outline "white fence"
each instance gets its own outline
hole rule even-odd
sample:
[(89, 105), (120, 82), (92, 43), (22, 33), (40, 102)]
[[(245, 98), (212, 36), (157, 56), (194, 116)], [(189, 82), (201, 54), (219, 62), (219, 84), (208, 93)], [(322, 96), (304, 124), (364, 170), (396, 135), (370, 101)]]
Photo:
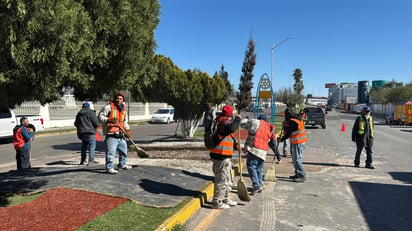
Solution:
[[(75, 101), (74, 105), (73, 103), (68, 104), (63, 101), (57, 101), (43, 106), (38, 102), (35, 101), (31, 102), (26, 102), (19, 106), (14, 109), (16, 115), (20, 116), (23, 115), (40, 115), (44, 120), (44, 128), (73, 126), (74, 121), (76, 116), (78, 112), (81, 108), (83, 103), (82, 101)], [(146, 121), (150, 120), (151, 116), (157, 109), (169, 106), (165, 103), (151, 103), (131, 102), (125, 104), (128, 111), (129, 121)], [(95, 104), (91, 103), (91, 108), (98, 112), (103, 107), (108, 103), (106, 102), (96, 102)]]

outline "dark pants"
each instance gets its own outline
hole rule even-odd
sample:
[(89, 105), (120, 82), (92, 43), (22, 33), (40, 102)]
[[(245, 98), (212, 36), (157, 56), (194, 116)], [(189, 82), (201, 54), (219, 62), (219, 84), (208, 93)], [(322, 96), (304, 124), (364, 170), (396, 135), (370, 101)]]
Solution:
[(363, 145), (357, 145), (357, 149), (356, 151), (354, 163), (355, 165), (359, 165), (360, 163), (360, 156), (362, 152), (363, 148), (365, 148), (366, 152), (366, 166), (371, 166), (373, 161), (372, 157), (373, 151), (372, 153), (372, 148), (368, 147), (363, 147)]
[(17, 165), (17, 169), (26, 169), (31, 168), (30, 161), (30, 156), (29, 152), (30, 152), (28, 148), (20, 148), (20, 149), (16, 151), (16, 157)]

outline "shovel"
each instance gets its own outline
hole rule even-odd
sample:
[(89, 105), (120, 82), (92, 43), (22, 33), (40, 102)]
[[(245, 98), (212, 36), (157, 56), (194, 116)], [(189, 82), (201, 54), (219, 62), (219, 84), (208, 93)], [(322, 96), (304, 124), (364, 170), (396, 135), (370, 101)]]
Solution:
[(240, 126), (238, 129), (239, 148), (238, 152), (239, 158), (239, 166), (240, 178), (238, 181), (237, 186), (237, 190), (238, 196), (241, 201), (250, 201), (250, 197), (245, 183), (242, 178), (242, 167), (241, 154), (241, 150), (240, 146), (241, 142), (240, 135)]
[(126, 135), (126, 134), (127, 134), (125, 130), (121, 127), (119, 123), (117, 123), (117, 124), (122, 132), (123, 132), (126, 136), (131, 142), (133, 144), (132, 148), (136, 149), (137, 155), (141, 158), (148, 158), (149, 156), (146, 151), (145, 151), (141, 148), (136, 145), (132, 138)]

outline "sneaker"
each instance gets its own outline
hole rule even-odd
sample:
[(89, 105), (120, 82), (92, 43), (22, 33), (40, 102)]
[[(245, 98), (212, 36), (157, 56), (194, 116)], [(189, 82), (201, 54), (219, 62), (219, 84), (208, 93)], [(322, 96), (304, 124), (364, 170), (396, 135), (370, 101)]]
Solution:
[(231, 206), (235, 206), (239, 204), (235, 201), (230, 200), (232, 199), (226, 199), (228, 200), (223, 200), (223, 203), (228, 205)]
[(278, 159), (277, 163), (280, 164), (282, 163), (282, 160), (280, 159)]
[(287, 157), (287, 154), (283, 154), (283, 157)]
[(126, 165), (122, 165), (124, 166), (119, 167), (124, 170), (128, 170), (132, 169), (132, 166)]
[(88, 165), (98, 164), (99, 162), (92, 160), (94, 161), (90, 161), (89, 160)]
[(231, 207), (227, 204), (223, 203), (217, 204), (219, 203), (213, 203), (212, 208), (215, 209), (221, 209), (226, 210), (224, 209), (228, 209)]
[(82, 161), (81, 160), (80, 165), (86, 165), (87, 163), (87, 161)]
[(294, 178), (293, 180), (294, 182), (303, 183), (306, 179), (302, 177), (297, 177), (299, 178)]
[(366, 165), (365, 168), (371, 169), (375, 169), (376, 168), (372, 165)]
[(106, 171), (108, 172), (106, 173), (111, 174), (117, 174), (118, 172), (118, 171), (112, 168)]
[(298, 178), (300, 177), (297, 175), (292, 175), (294, 176), (289, 176), (289, 179), (293, 179)]
[(261, 188), (253, 188), (250, 194), (251, 195), (253, 196), (254, 195), (257, 193), (261, 193), (263, 189), (263, 187), (259, 187)]

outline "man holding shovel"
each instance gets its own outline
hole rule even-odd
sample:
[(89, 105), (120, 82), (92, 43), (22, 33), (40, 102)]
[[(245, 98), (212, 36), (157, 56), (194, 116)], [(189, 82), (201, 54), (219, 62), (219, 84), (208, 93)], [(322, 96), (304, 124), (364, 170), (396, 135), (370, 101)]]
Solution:
[(114, 169), (114, 160), (117, 150), (119, 153), (119, 163), (118, 165), (119, 169), (128, 170), (132, 168), (131, 166), (127, 165), (127, 154), (128, 150), (127, 143), (124, 136), (130, 137), (130, 132), (126, 114), (126, 108), (124, 102), (123, 103), (125, 96), (122, 92), (118, 92), (114, 97), (112, 101), (104, 107), (103, 107), (99, 113), (98, 119), (103, 125), (103, 134), (105, 135), (106, 155), (106, 172), (110, 174), (115, 174), (119, 172)]
[(237, 205), (237, 202), (233, 201), (229, 198), (229, 193), (231, 190), (233, 185), (233, 181), (231, 172), (232, 168), (232, 158), (234, 150), (235, 142), (231, 134), (235, 132), (238, 128), (240, 123), (241, 117), (239, 114), (232, 122), (232, 116), (233, 110), (231, 106), (225, 105), (222, 110), (221, 115), (217, 119), (217, 130), (214, 143), (214, 147), (210, 150), (210, 156), (213, 162), (213, 171), (215, 176), (214, 185), (214, 193), (212, 205), (213, 209), (228, 209), (232, 206)]

